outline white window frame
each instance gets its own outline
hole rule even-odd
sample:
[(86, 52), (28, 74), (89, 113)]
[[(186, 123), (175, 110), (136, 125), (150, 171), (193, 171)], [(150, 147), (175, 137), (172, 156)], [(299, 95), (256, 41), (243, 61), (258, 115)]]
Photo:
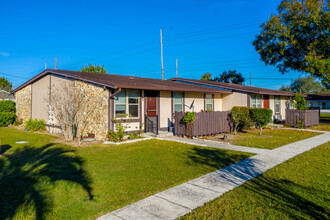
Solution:
[[(263, 107), (262, 102), (263, 104), (262, 100), (263, 102), (262, 96), (259, 94), (252, 94), (251, 97), (251, 107), (254, 108), (261, 108)], [(258, 100), (260, 100), (260, 103), (258, 104), (257, 101)], [(261, 105), (259, 106), (258, 106), (259, 104)]]
[[(214, 109), (214, 99), (213, 94), (205, 94), (205, 102), (204, 111), (207, 111), (207, 105), (211, 105), (211, 107), (210, 111), (213, 111)], [(211, 100), (211, 103), (207, 103), (207, 100)], [(208, 96), (210, 97), (207, 97)]]
[[(274, 98), (274, 113), (276, 114), (280, 114), (281, 110), (280, 100), (281, 100), (279, 95), (275, 95)], [(278, 105), (278, 111), (276, 111), (276, 106)], [(278, 100), (278, 103), (277, 102)]]
[[(185, 111), (184, 110), (183, 99), (184, 95), (183, 92), (173, 92), (173, 113), (177, 112), (175, 110), (175, 106), (177, 105), (181, 105), (181, 109), (182, 111), (181, 112)], [(175, 103), (175, 94), (181, 94), (181, 104), (179, 103)]]
[[(116, 104), (116, 99), (114, 102), (114, 110), (115, 118), (119, 118), (126, 119), (124, 118), (135, 119), (139, 119), (140, 117), (140, 95), (139, 90), (123, 90), (120, 92), (125, 92), (125, 104), (121, 104), (123, 103)], [(116, 114), (116, 106), (118, 105), (125, 105), (125, 117), (117, 117)], [(137, 92), (138, 94), (138, 102), (136, 103), (129, 103), (128, 91), (129, 92)], [(130, 117), (129, 112), (129, 106), (131, 105), (137, 105), (138, 107), (138, 116), (136, 117)]]

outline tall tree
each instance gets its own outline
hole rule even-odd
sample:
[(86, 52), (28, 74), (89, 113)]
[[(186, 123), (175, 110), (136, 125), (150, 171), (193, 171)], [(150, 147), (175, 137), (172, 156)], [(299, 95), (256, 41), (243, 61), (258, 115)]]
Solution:
[(309, 73), (317, 78), (321, 79), (323, 84), (327, 87), (330, 88), (330, 1), (320, 0), (283, 0), (277, 10), (279, 15), (272, 15), (270, 20), (261, 25), (262, 30), (253, 43), (254, 47), (260, 55), (263, 62), (267, 65), (274, 65), (280, 72), (285, 73), (291, 70)]
[(86, 65), (88, 66), (83, 66), (80, 71), (83, 72), (90, 72), (99, 73), (106, 74), (108, 73), (106, 69), (105, 69), (103, 64), (102, 66), (98, 64), (97, 65), (95, 64), (96, 65), (90, 64)]
[(12, 84), (10, 81), (3, 77), (0, 77), (0, 90), (3, 90), (9, 92), (12, 90)]
[(201, 78), (201, 80), (212, 81), (212, 74), (208, 72), (204, 74)]
[(213, 81), (229, 83), (238, 84), (244, 84), (245, 80), (245, 79), (242, 74), (243, 73), (238, 72), (235, 70), (228, 70), (230, 71), (225, 71), (217, 77), (214, 78)]
[(290, 85), (288, 86), (281, 85), (283, 86), (280, 89), (281, 91), (298, 92), (305, 94), (316, 93), (318, 94), (323, 93), (330, 93), (330, 89), (328, 89), (325, 87), (312, 76), (310, 75), (309, 75), (305, 77), (300, 77), (297, 79), (292, 80)]

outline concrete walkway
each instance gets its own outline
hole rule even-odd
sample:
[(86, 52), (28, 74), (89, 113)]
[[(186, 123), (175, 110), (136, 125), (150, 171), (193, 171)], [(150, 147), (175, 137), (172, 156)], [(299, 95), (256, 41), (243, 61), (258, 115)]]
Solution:
[[(330, 132), (326, 132), (320, 135), (293, 143), (271, 150), (255, 151), (256, 155), (232, 165), (226, 167), (217, 171), (210, 173), (185, 183), (174, 187), (151, 196), (132, 204), (112, 212), (97, 219), (108, 220), (141, 219), (145, 220), (150, 219), (175, 219), (188, 213), (194, 209), (220, 196), (226, 192), (231, 190), (249, 180), (254, 178), (277, 165), (282, 163), (291, 158), (329, 141), (330, 141)], [(233, 146), (238, 149), (247, 149), (247, 152), (252, 152), (250, 148)], [(235, 150), (232, 148), (223, 148), (226, 146), (219, 146), (219, 148)], [(172, 137), (168, 139), (174, 140)]]

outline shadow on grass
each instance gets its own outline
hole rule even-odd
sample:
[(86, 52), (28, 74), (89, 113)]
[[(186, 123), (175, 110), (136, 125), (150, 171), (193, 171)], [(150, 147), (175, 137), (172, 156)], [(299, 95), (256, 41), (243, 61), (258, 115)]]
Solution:
[(249, 157), (249, 155), (241, 153), (226, 153), (228, 152), (224, 150), (214, 149), (210, 149), (194, 147), (191, 152), (190, 150), (187, 155), (190, 160), (189, 163), (197, 164), (201, 164), (218, 169), (220, 169), (231, 164), (236, 163)]
[[(195, 148), (193, 153), (189, 156), (192, 161), (199, 164), (203, 164), (220, 169), (226, 165), (233, 164), (215, 172), (210, 178), (214, 178), (214, 181), (223, 182), (225, 187), (230, 187), (231, 189), (248, 181), (250, 181), (241, 186), (250, 191), (261, 196), (262, 198), (271, 200), (273, 206), (268, 208), (275, 209), (286, 214), (294, 219), (302, 219), (306, 218), (317, 219), (329, 219), (329, 210), (307, 199), (308, 195), (318, 194), (319, 195), (328, 196), (326, 191), (321, 192), (313, 187), (306, 187), (286, 179), (275, 178), (267, 178), (260, 174), (267, 170), (263, 161), (261, 161), (252, 157), (247, 159), (247, 156), (241, 155), (229, 155), (224, 152), (208, 149), (203, 149)], [(236, 164), (235, 161), (241, 161)], [(246, 199), (242, 198), (242, 202)]]
[(311, 201), (296, 193), (298, 191), (302, 191), (306, 195), (310, 194), (311, 195), (316, 193), (319, 195), (324, 195), (326, 198), (326, 192), (317, 192), (318, 190), (311, 187), (306, 187), (295, 183), (291, 181), (286, 179), (270, 178), (266, 178), (262, 175), (247, 184), (243, 185), (246, 189), (250, 190), (259, 195), (265, 198), (272, 200), (273, 208), (283, 213), (285, 213), (289, 216), (294, 219), (302, 219), (307, 217), (309, 219), (329, 219), (329, 210)]
[(65, 181), (77, 184), (84, 188), (87, 192), (90, 200), (93, 199), (91, 184), (91, 179), (83, 168), (84, 160), (79, 157), (74, 155), (74, 151), (59, 147), (52, 147), (53, 144), (48, 144), (42, 147), (37, 147), (25, 146), (14, 151), (7, 155), (0, 157), (0, 213), (1, 219), (12, 219), (18, 210), (23, 207), (34, 207), (35, 215), (35, 219), (44, 219), (46, 213), (52, 209), (52, 201), (47, 196), (47, 190), (58, 181)]

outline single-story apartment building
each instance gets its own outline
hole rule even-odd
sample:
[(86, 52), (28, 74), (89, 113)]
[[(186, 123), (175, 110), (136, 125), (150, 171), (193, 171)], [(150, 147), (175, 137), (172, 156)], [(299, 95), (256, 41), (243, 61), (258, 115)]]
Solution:
[[(60, 127), (56, 120), (50, 116), (49, 106), (52, 106), (52, 97), (55, 90), (59, 90), (61, 86), (69, 82), (73, 84), (73, 88), (78, 85), (87, 92), (90, 97), (101, 96), (103, 101), (99, 105), (94, 107), (99, 111), (97, 116), (89, 115), (89, 124), (85, 133), (93, 133), (97, 139), (103, 139), (109, 129), (115, 129), (115, 123), (119, 120), (131, 122), (126, 131), (134, 131), (142, 129), (147, 129), (146, 120), (153, 120), (154, 124), (159, 131), (168, 131), (173, 127), (174, 113), (178, 111), (186, 112), (191, 111), (197, 112), (204, 111), (224, 111), (229, 110), (234, 106), (245, 106), (271, 108), (274, 113), (274, 118), (285, 120), (285, 108), (291, 108), (289, 98), (295, 95), (293, 93), (234, 84), (177, 78), (165, 80), (128, 76), (72, 71), (53, 69), (46, 69), (14, 90), (16, 98), (17, 108), (17, 117), (26, 120), (30, 118), (44, 119), (49, 130)], [(96, 103), (90, 102), (91, 107)]]
[(321, 112), (328, 113), (330, 113), (330, 94), (308, 94), (306, 99), (308, 100), (308, 103), (310, 107), (316, 107), (320, 108)]

